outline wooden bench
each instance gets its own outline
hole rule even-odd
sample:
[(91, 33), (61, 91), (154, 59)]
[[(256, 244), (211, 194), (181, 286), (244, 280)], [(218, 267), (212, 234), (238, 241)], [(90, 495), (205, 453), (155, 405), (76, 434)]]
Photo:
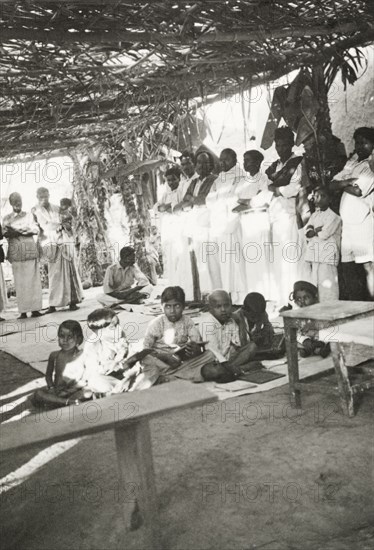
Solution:
[[(290, 400), (293, 407), (301, 407), (300, 389), (304, 388), (323, 389), (317, 384), (308, 384), (299, 381), (298, 355), (296, 335), (298, 330), (308, 326), (319, 330), (332, 328), (350, 322), (367, 317), (374, 316), (374, 302), (334, 301), (317, 304), (307, 307), (281, 313), (284, 321), (289, 380)], [(346, 366), (343, 340), (347, 341), (347, 337), (339, 334), (339, 330), (332, 330), (330, 335), (325, 334), (330, 343), (334, 367), (337, 378), (342, 408), (350, 417), (354, 416), (354, 394), (374, 386), (374, 378), (366, 380), (357, 384), (351, 385), (348, 375), (348, 371)], [(374, 339), (374, 323), (371, 334), (364, 336), (364, 343), (356, 342), (365, 351), (362, 361), (374, 356), (373, 347), (369, 345)], [(359, 340), (356, 334), (355, 341)]]
[(47, 415), (39, 415), (38, 422), (32, 422), (32, 415), (19, 421), (11, 422), (1, 426), (0, 451), (32, 447), (42, 444), (50, 444), (113, 429), (115, 433), (115, 438), (119, 468), (119, 478), (124, 487), (131, 486), (139, 489), (133, 502), (124, 503), (125, 524), (124, 529), (127, 533), (136, 531), (135, 546), (141, 550), (150, 550), (162, 548), (158, 526), (158, 509), (155, 484), (149, 423), (150, 419), (167, 414), (175, 410), (200, 406), (217, 400), (216, 396), (199, 385), (184, 381), (177, 381), (136, 392), (117, 395), (95, 401), (91, 401), (75, 406), (54, 411), (59, 421), (49, 422)]

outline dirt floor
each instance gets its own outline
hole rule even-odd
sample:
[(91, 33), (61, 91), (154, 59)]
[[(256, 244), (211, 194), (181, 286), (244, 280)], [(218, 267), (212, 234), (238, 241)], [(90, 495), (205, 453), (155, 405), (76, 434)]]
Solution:
[[(246, 550), (263, 548), (267, 550), (368, 550), (374, 547), (372, 474), (373, 470), (373, 391), (365, 393), (356, 416), (350, 419), (342, 415), (336, 394), (303, 393), (303, 410), (290, 409), (286, 386), (265, 393), (235, 398), (201, 408), (179, 412), (152, 422), (151, 427), (163, 549), (168, 550)], [(121, 502), (129, 496), (119, 484), (113, 434), (107, 432), (96, 437), (84, 439), (35, 471), (20, 484), (1, 495), (1, 550), (75, 550), (134, 549), (134, 541), (130, 535), (123, 536)], [(5, 395), (32, 380), (40, 377), (40, 373), (10, 356), (0, 352), (1, 395)], [(34, 457), (40, 449), (3, 453), (0, 475), (2, 479)], [(6, 414), (2, 420), (20, 412), (21, 406)], [(15, 398), (7, 398), (1, 405), (9, 403)]]

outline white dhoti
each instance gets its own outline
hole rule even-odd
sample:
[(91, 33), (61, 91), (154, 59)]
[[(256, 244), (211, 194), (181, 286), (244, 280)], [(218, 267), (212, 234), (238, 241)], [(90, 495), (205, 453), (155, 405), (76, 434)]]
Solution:
[(6, 310), (7, 306), (7, 294), (5, 281), (3, 272), (1, 263), (0, 266), (0, 312)]
[(207, 256), (209, 272), (213, 289), (221, 288), (230, 293), (232, 301), (235, 305), (241, 303), (246, 287), (246, 277), (244, 259), (242, 253), (242, 235), (239, 216), (228, 213), (225, 218), (217, 216), (211, 225), (209, 232), (208, 246), (211, 252)]
[(267, 209), (261, 210), (251, 210), (240, 213), (242, 232), (242, 251), (245, 264), (246, 282), (245, 294), (242, 298), (242, 302), (248, 292), (259, 292), (267, 299), (270, 295), (270, 253), (271, 249), (270, 236), (270, 222)]
[(201, 295), (208, 294), (213, 291), (212, 280), (209, 273), (208, 264), (208, 259), (209, 247), (208, 243), (209, 237), (209, 212), (205, 205), (203, 206), (196, 206), (190, 211), (189, 224), (190, 235), (192, 240), (192, 246), (195, 254)]
[(174, 227), (174, 218), (172, 214), (167, 213), (163, 213), (161, 217), (161, 242), (163, 265), (163, 276), (169, 283), (175, 270), (174, 264), (175, 262), (175, 256), (174, 251), (173, 240), (175, 228)]
[(270, 259), (270, 294), (269, 298), (276, 301), (281, 305), (287, 304), (290, 293), (292, 292), (294, 283), (298, 281), (301, 257), (301, 247), (299, 243), (299, 237), (296, 216), (292, 216), (285, 214), (273, 221), (271, 225), (271, 233), (272, 251)]
[(319, 302), (331, 301), (339, 299), (339, 291), (337, 267), (333, 265), (325, 263), (309, 262), (305, 262), (305, 280), (315, 285), (318, 289)]
[(174, 217), (171, 236), (173, 240), (172, 262), (173, 268), (169, 275), (169, 283), (174, 286), (178, 286), (182, 287), (185, 293), (186, 300), (192, 301), (194, 298), (194, 293), (191, 261), (190, 254), (190, 244), (188, 234), (188, 213), (180, 212), (172, 216)]
[(18, 309), (20, 313), (25, 313), (35, 311), (42, 309), (42, 290), (40, 274), (39, 261), (35, 259), (34, 260), (20, 261), (12, 261), (12, 267), (16, 292)]
[[(108, 294), (102, 293), (96, 296), (96, 300), (104, 307), (112, 307), (118, 304), (125, 304), (127, 300), (114, 297)], [(151, 284), (143, 287), (137, 292), (142, 293), (146, 296), (145, 297), (150, 295), (155, 288)], [(129, 305), (131, 305), (132, 301), (129, 301)], [(130, 291), (132, 288), (127, 289)]]

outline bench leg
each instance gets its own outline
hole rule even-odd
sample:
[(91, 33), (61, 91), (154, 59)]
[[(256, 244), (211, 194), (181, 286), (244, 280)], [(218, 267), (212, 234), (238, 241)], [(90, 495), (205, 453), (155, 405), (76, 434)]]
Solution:
[(354, 417), (354, 407), (353, 394), (348, 375), (348, 371), (346, 366), (343, 348), (339, 342), (330, 342), (335, 371), (337, 378), (340, 396), (340, 401), (344, 412), (350, 417)]
[(284, 319), (285, 337), (288, 369), (289, 381), (290, 401), (293, 408), (301, 408), (301, 395), (299, 389), (295, 388), (295, 384), (299, 381), (298, 356), (297, 342), (296, 338), (297, 330), (295, 327), (290, 326), (289, 320), (286, 318)]
[[(124, 508), (126, 537), (131, 533), (136, 537), (135, 544), (139, 550), (152, 550), (160, 548), (158, 509), (155, 484), (150, 432), (148, 420), (141, 420), (119, 428), (115, 428), (115, 437), (121, 486), (120, 493)], [(132, 548), (125, 539), (126, 545)]]

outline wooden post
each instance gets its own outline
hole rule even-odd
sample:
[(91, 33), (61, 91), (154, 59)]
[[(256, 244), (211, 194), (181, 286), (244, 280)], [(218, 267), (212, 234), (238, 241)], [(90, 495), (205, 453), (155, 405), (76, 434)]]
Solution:
[(344, 414), (346, 411), (349, 417), (354, 417), (354, 409), (353, 394), (348, 375), (348, 371), (345, 362), (344, 351), (339, 342), (330, 342), (333, 360), (339, 388), (340, 400)]
[(285, 335), (289, 380), (290, 401), (293, 408), (301, 408), (301, 391), (294, 386), (299, 382), (298, 357), (297, 342), (296, 338), (297, 329), (291, 325), (292, 320), (285, 317), (284, 320)]
[(158, 508), (157, 501), (149, 424), (147, 420), (141, 420), (132, 422), (121, 427), (115, 428), (115, 437), (119, 469), (120, 490), (121, 500), (123, 501), (126, 538), (134, 534), (134, 545), (126, 543), (126, 547), (135, 548), (142, 550), (152, 550), (161, 549), (160, 543), (159, 524), (157, 512)]

